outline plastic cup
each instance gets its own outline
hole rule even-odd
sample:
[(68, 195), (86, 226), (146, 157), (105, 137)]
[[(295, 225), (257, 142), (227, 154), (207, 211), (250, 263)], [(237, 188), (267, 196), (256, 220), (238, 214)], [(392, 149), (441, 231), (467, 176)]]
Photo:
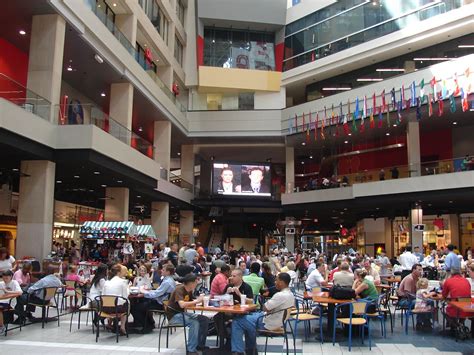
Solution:
[(208, 307), (209, 306), (209, 302), (210, 298), (209, 296), (204, 296), (203, 301), (203, 305), (204, 307)]
[(247, 297), (246, 295), (241, 295), (241, 306), (245, 306), (246, 305), (246, 301)]

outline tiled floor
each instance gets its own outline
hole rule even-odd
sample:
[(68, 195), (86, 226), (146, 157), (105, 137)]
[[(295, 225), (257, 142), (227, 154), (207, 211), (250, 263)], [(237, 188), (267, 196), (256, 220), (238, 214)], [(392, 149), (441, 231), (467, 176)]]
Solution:
[[(74, 318), (73, 331), (69, 333), (69, 315), (63, 315), (58, 328), (57, 322), (48, 323), (43, 330), (40, 324), (34, 324), (23, 328), (21, 332), (18, 330), (10, 331), (7, 337), (0, 337), (0, 354), (14, 355), (19, 354), (85, 354), (90, 355), (117, 354), (158, 354), (158, 330), (146, 335), (138, 334), (130, 334), (129, 338), (120, 337), (118, 345), (115, 341), (115, 335), (103, 331), (97, 344), (90, 328), (81, 318), (81, 329), (77, 330), (77, 318)], [(407, 337), (402, 331), (398, 318), (396, 324), (393, 335), (389, 332), (386, 339), (381, 337), (379, 325), (374, 324), (372, 350), (369, 349), (367, 340), (363, 346), (358, 337), (354, 337), (353, 346), (351, 354), (382, 354), (395, 355), (406, 354), (410, 355), (433, 354), (474, 354), (474, 340), (456, 342), (453, 338), (440, 335), (438, 328), (432, 333), (420, 333), (410, 329)], [(306, 342), (302, 341), (303, 334), (300, 326), (296, 343), (297, 353), (310, 354), (323, 354), (336, 355), (349, 353), (346, 339), (342, 336), (343, 342), (337, 343), (333, 346), (328, 337), (323, 345), (312, 337)], [(183, 331), (179, 330), (170, 337), (169, 349), (163, 349), (165, 337), (162, 338), (162, 348), (160, 353), (185, 355)], [(282, 339), (269, 339), (268, 354), (284, 354)], [(209, 336), (208, 341), (208, 346), (215, 346), (216, 336)], [(263, 355), (264, 338), (258, 339), (259, 351)]]

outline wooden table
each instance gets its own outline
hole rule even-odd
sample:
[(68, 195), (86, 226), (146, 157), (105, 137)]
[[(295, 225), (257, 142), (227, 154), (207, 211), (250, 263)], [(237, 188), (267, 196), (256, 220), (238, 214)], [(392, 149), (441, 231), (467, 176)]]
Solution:
[(238, 305), (230, 306), (221, 306), (217, 307), (198, 305), (187, 307), (186, 308), (187, 310), (204, 311), (223, 313), (230, 314), (242, 315), (247, 314), (257, 309), (257, 305), (255, 304), (249, 304), (245, 306)]
[(383, 277), (385, 280), (386, 281), (390, 284), (401, 282), (401, 277)]
[(336, 299), (329, 296), (329, 292), (319, 292), (315, 293), (312, 293), (312, 298), (313, 302), (320, 303), (324, 303), (328, 304), (328, 323), (327, 328), (329, 332), (332, 332), (332, 330), (334, 322), (334, 312), (335, 306), (336, 304), (352, 302), (355, 300), (351, 299), (345, 299), (347, 300)]
[[(456, 308), (457, 312), (457, 319), (459, 323), (460, 313), (461, 312), (472, 313), (472, 317), (474, 317), (474, 298), (471, 298), (471, 302), (468, 302), (452, 301), (448, 304)], [(471, 324), (471, 336), (474, 337), (474, 325)], [(457, 342), (457, 337), (456, 340)]]

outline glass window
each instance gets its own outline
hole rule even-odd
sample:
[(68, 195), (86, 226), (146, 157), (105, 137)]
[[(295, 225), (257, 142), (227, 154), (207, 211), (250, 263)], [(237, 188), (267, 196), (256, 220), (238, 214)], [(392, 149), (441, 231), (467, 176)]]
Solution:
[(176, 6), (176, 10), (177, 16), (182, 25), (184, 26), (185, 11), (185, 7), (182, 1), (183, 0), (177, 0)]
[(139, 0), (139, 4), (143, 9), (153, 25), (168, 46), (168, 33), (169, 23), (166, 17), (156, 1), (157, 0)]
[(239, 93), (238, 102), (239, 106), (238, 109), (241, 110), (253, 110), (254, 108), (254, 93)]
[(150, 70), (156, 73), (157, 71), (157, 67), (153, 60), (151, 51), (148, 49), (144, 49), (137, 41), (136, 46), (136, 58), (137, 62), (141, 65), (144, 70)]
[(178, 62), (182, 67), (183, 64), (183, 46), (179, 39), (175, 36), (175, 41), (174, 56)]

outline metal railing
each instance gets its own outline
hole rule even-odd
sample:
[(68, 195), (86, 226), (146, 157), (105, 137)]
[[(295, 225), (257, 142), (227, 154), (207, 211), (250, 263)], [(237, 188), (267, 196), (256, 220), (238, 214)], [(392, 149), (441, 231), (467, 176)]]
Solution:
[(49, 101), (25, 87), (11, 78), (0, 72), (0, 98), (7, 100), (29, 112), (34, 114), (48, 121), (50, 120), (51, 104)]
[(187, 107), (180, 102), (174, 95), (169, 87), (167, 87), (153, 70), (149, 70), (149, 66), (143, 62), (142, 58), (138, 52), (135, 47), (128, 39), (119, 29), (116, 25), (105, 13), (102, 9), (97, 7), (96, 3), (91, 3), (91, 9), (99, 19), (108, 29), (137, 62), (148, 74), (155, 82), (161, 90), (175, 105), (181, 112), (187, 112)]
[(184, 190), (188, 191), (192, 193), (193, 193), (193, 185), (187, 181), (176, 175), (171, 172), (169, 172), (169, 181), (174, 184), (178, 186)]
[(422, 162), (415, 164), (409, 164), (393, 166), (387, 166), (382, 168), (367, 170), (362, 170), (357, 172), (345, 174), (329, 176), (321, 176), (316, 172), (302, 174), (303, 176), (294, 183), (289, 182), (287, 188), (287, 192), (295, 192), (334, 188), (342, 188), (356, 184), (379, 181), (391, 180), (431, 175), (437, 175), (465, 171), (474, 170), (474, 158), (467, 160), (464, 157), (460, 158)]
[(141, 153), (152, 159), (154, 158), (154, 154), (155, 148), (152, 144), (135, 133), (122, 125), (111, 117), (93, 105), (83, 104), (75, 103), (77, 104), (56, 105), (56, 121), (58, 125), (94, 125), (98, 127), (124, 143), (132, 147)]
[[(430, 3), (409, 11), (401, 15), (388, 19), (373, 25), (345, 35), (324, 44), (318, 45), (303, 52), (284, 59), (283, 64), (283, 72), (325, 57), (369, 41), (400, 30), (404, 28), (413, 21), (420, 22), (458, 8), (465, 4), (459, 0), (445, 0), (443, 1), (437, 1)], [(334, 20), (336, 26), (340, 16), (346, 13), (341, 11), (341, 13), (313, 26), (303, 29), (310, 31), (314, 31), (313, 27), (318, 26), (328, 26), (327, 22)], [(371, 2), (367, 2), (356, 7), (365, 5), (372, 6)], [(288, 38), (297, 34), (300, 30), (287, 36)], [(348, 21), (354, 21), (350, 19), (350, 12)]]

